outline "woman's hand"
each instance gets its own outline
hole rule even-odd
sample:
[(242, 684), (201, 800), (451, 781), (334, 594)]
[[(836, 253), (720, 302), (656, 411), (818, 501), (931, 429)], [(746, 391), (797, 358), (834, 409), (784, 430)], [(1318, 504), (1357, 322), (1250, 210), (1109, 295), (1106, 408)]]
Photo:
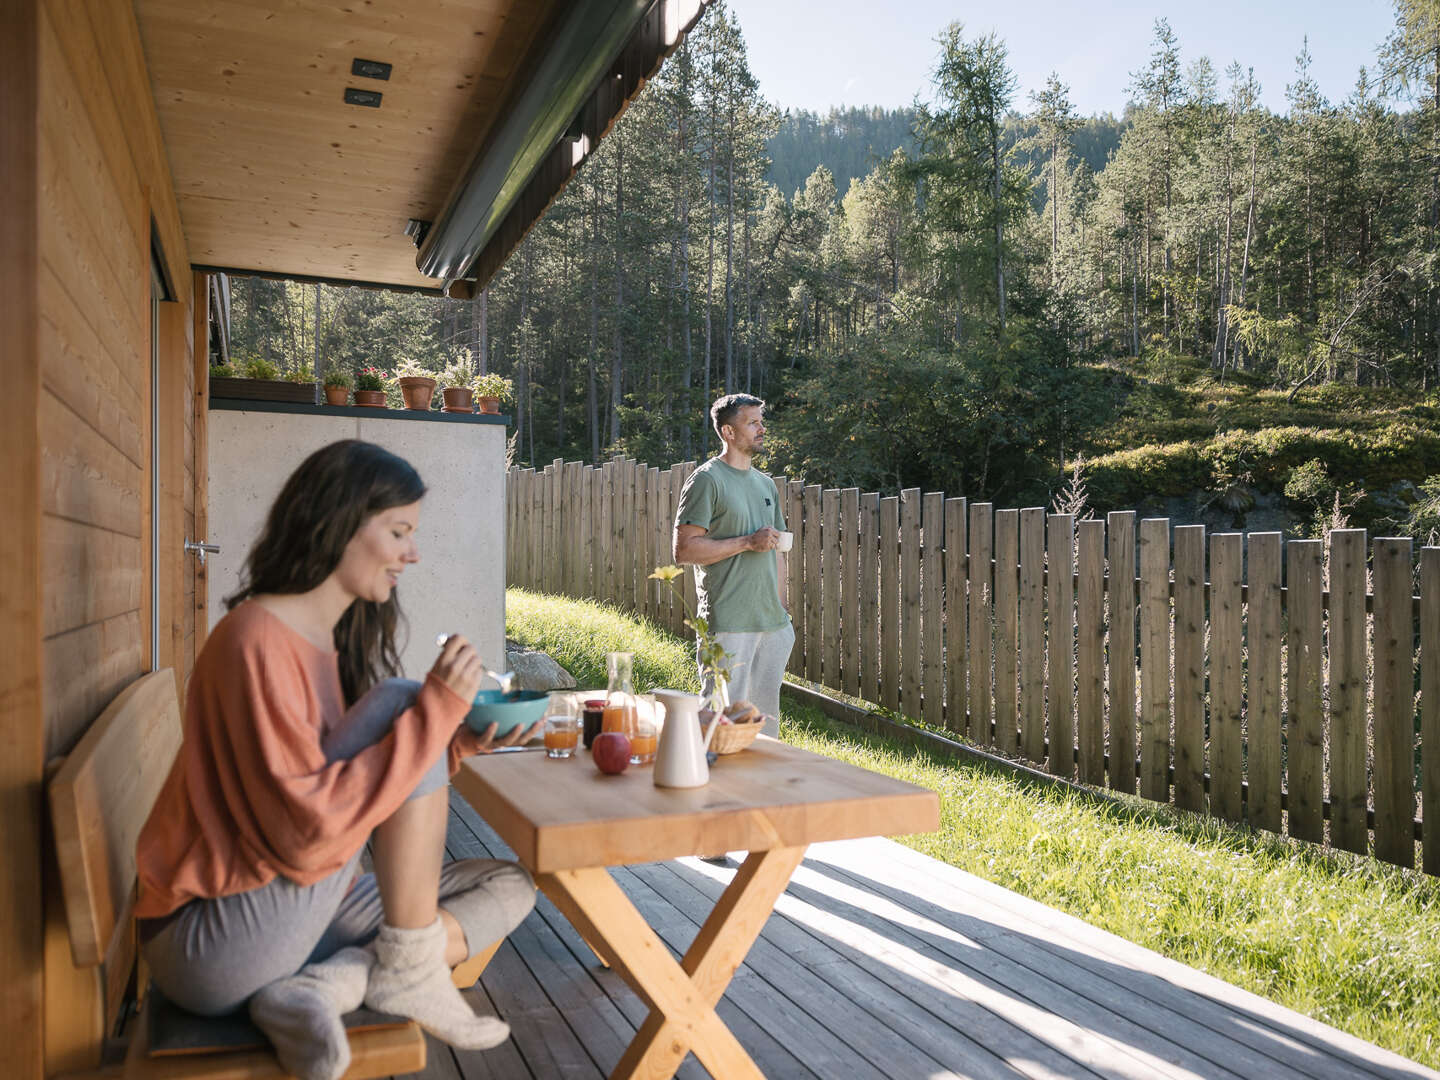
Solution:
[(431, 670), (434, 675), (464, 701), (473, 701), (484, 676), (484, 666), (476, 650), (463, 636), (452, 634), (446, 640)]
[(541, 733), (543, 729), (543, 720), (535, 723), (527, 729), (518, 726), (497, 742), (494, 737), (498, 724), (492, 723), (481, 733), (477, 733), (462, 724), (453, 741), (461, 757), (481, 753), (489, 753), (498, 748), (520, 744), (528, 741)]

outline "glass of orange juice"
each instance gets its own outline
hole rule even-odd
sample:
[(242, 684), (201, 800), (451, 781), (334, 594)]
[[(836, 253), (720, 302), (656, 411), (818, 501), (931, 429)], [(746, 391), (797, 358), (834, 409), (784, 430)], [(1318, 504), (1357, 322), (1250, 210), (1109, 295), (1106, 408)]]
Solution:
[(657, 747), (656, 704), (654, 694), (647, 694), (636, 695), (636, 712), (634, 733), (631, 737), (631, 745), (632, 751), (631, 764), (640, 765), (653, 764)]
[(548, 702), (544, 719), (544, 741), (547, 757), (561, 759), (572, 757), (579, 740), (579, 716), (575, 701), (570, 694), (552, 694)]

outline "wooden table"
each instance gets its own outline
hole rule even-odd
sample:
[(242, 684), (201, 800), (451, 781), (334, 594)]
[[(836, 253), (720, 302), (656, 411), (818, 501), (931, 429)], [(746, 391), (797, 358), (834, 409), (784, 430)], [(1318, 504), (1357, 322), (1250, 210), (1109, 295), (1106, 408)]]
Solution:
[[(705, 787), (680, 791), (655, 787), (649, 767), (632, 767), (620, 776), (601, 775), (584, 752), (569, 760), (551, 760), (541, 753), (482, 755), (467, 759), (452, 783), (516, 853), (540, 887), (600, 955), (648, 1005), (651, 1013), (611, 1074), (612, 1078), (671, 1077), (690, 1050), (716, 1078), (761, 1078), (759, 1069), (715, 1012), (715, 1006), (764, 925), (810, 842), (933, 831), (939, 824), (937, 793), (761, 736), (749, 750), (719, 758)], [(749, 853), (679, 964), (605, 868), (737, 850)]]

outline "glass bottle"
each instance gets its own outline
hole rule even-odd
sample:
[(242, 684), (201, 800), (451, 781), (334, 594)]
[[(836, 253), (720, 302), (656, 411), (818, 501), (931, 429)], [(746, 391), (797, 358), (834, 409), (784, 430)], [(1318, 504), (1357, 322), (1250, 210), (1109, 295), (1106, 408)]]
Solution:
[(621, 732), (633, 741), (636, 734), (637, 709), (632, 680), (633, 652), (612, 652), (607, 654), (608, 685), (602, 722), (602, 732)]

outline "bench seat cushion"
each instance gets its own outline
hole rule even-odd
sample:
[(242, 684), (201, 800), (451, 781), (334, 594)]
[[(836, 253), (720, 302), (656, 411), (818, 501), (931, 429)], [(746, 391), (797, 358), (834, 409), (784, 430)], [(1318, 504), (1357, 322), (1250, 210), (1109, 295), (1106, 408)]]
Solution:
[[(243, 1011), (218, 1017), (204, 1017), (184, 1010), (172, 1003), (152, 984), (147, 994), (145, 1012), (148, 1023), (149, 1055), (153, 1057), (211, 1053), (269, 1048), (268, 1040)], [(407, 1026), (409, 1022), (403, 1018), (362, 1008), (343, 1016), (343, 1023), (349, 1033)]]

